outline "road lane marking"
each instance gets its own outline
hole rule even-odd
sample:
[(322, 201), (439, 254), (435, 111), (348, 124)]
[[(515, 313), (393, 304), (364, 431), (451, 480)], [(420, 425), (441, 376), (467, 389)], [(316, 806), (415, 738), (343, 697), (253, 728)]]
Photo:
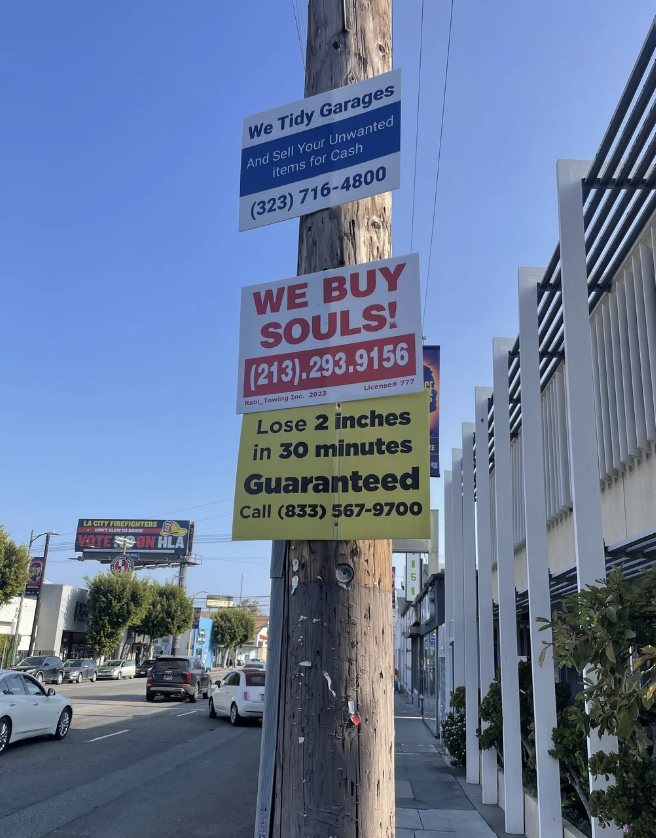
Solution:
[(129, 732), (129, 728), (124, 730), (105, 735), (95, 738), (91, 740), (87, 740), (88, 744), (89, 743), (97, 741), (119, 735)]
[(184, 713), (180, 714), (177, 714), (178, 717), (189, 715), (193, 713), (199, 712), (196, 710), (191, 710), (193, 711), (188, 711)]

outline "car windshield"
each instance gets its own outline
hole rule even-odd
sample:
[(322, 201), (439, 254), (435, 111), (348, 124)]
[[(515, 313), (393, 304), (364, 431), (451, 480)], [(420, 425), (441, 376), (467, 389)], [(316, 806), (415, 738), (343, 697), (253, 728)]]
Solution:
[(120, 660), (110, 660), (105, 662), (103, 665), (105, 667), (116, 667), (121, 665), (122, 661)]
[(79, 668), (82, 666), (83, 662), (82, 660), (70, 660), (65, 663), (65, 668)]
[(20, 663), (23, 666), (38, 666), (42, 665), (45, 661), (45, 657), (29, 657)]
[(151, 659), (143, 661), (140, 665), (143, 666), (150, 666), (154, 664), (156, 660), (152, 659)]

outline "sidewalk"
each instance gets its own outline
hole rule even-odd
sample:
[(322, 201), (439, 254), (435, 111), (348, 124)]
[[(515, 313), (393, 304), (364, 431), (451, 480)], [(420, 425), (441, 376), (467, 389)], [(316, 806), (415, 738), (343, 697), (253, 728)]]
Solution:
[(405, 696), (395, 696), (396, 771), (396, 838), (496, 838), (511, 838), (504, 830), (504, 815), (500, 807), (481, 804), (480, 786), (466, 784), (462, 770), (448, 766), (439, 750), (439, 741), (432, 736), (414, 706), (405, 703)]

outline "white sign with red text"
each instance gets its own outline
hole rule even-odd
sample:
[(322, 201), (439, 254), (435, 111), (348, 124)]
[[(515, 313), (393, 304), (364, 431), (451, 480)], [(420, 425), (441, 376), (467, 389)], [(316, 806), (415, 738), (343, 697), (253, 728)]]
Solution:
[(249, 413), (302, 405), (340, 402), (420, 391), (424, 388), (422, 358), (420, 286), (418, 254), (404, 256), (242, 288), (237, 413)]

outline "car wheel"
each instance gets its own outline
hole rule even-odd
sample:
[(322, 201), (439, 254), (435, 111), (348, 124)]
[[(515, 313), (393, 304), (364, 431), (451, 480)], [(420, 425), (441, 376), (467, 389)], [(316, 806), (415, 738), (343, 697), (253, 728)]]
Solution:
[(10, 723), (8, 719), (0, 719), (0, 753), (1, 755), (9, 743), (11, 734), (11, 727)]
[(61, 685), (63, 681), (63, 674), (60, 670), (60, 672), (58, 672), (56, 682), (57, 685)]
[(55, 740), (61, 740), (65, 738), (69, 731), (71, 722), (72, 714), (70, 708), (65, 708), (62, 712), (58, 721), (54, 736)]
[(155, 699), (155, 695), (149, 692), (147, 692), (146, 695), (146, 700), (150, 702), (153, 702)]
[(45, 682), (44, 681), (44, 677), (42, 672), (37, 672), (35, 676), (37, 680), (41, 683)]
[(116, 677), (116, 680), (121, 680), (122, 678), (122, 676), (120, 672), (119, 672)]
[(97, 674), (94, 670), (94, 672), (91, 678), (91, 681), (94, 682), (97, 680)]
[(242, 718), (240, 715), (236, 704), (233, 703), (230, 710), (230, 720), (233, 726), (237, 726), (241, 724)]
[(209, 717), (211, 718), (215, 718), (218, 716), (217, 715), (213, 700), (214, 699), (210, 698), (209, 703)]
[(189, 701), (192, 703), (196, 703), (199, 697), (199, 687), (198, 682), (195, 687), (194, 691), (189, 697)]
[(79, 673), (76, 680), (78, 684), (82, 683), (83, 679), (82, 673)]
[(211, 683), (208, 683), (208, 685), (202, 694), (203, 699), (207, 699), (209, 698), (210, 692)]

